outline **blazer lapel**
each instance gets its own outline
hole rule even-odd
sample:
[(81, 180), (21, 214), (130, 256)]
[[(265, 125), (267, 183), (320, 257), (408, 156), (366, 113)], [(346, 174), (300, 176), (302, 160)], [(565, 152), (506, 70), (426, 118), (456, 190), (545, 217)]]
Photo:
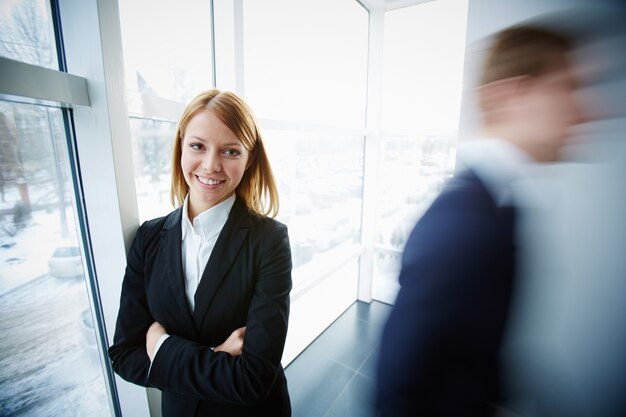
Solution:
[(227, 221), (220, 233), (206, 266), (195, 294), (195, 305), (193, 316), (197, 330), (201, 328), (208, 309), (215, 295), (238, 253), (250, 230), (250, 221), (248, 210), (238, 197), (232, 208)]
[[(183, 316), (183, 323), (192, 323), (192, 318), (185, 292), (185, 279), (183, 274), (182, 261), (182, 231), (181, 227), (182, 215), (182, 210), (180, 207), (169, 215), (164, 224), (161, 234), (161, 247), (160, 256), (163, 262), (165, 273), (164, 275), (172, 290), (172, 297), (174, 301), (179, 307)], [(191, 324), (188, 329), (195, 335), (195, 330)]]

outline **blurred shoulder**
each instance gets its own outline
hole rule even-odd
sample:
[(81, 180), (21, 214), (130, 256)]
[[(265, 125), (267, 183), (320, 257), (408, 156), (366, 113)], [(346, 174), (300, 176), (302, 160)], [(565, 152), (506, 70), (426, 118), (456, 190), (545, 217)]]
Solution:
[(495, 203), (482, 180), (471, 170), (465, 170), (452, 177), (445, 185), (441, 193), (435, 200), (431, 208), (437, 209), (443, 206), (449, 208), (466, 212), (473, 208), (478, 209), (490, 208), (495, 210)]

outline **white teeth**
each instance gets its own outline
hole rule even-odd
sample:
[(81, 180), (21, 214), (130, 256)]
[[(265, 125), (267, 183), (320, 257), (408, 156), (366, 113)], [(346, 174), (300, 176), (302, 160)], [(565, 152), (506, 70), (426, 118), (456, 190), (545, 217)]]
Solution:
[(223, 182), (223, 180), (219, 180), (207, 179), (203, 177), (198, 176), (197, 178), (198, 178), (200, 182), (206, 185), (216, 185), (222, 182)]

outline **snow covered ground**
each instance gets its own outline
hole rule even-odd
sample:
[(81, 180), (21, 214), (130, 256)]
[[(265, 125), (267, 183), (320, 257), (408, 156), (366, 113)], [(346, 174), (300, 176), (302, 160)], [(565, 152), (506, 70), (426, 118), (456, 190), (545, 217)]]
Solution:
[(68, 209), (66, 214), (67, 224), (67, 237), (63, 236), (60, 225), (59, 211), (48, 213), (44, 211), (35, 211), (25, 227), (12, 236), (4, 232), (0, 232), (0, 295), (41, 276), (48, 272), (48, 260), (56, 247), (63, 246), (78, 246), (78, 240), (72, 210)]
[(84, 280), (76, 279), (62, 279), (44, 276), (18, 287), (0, 297), (0, 416), (57, 417), (85, 416), (90, 417), (110, 416), (106, 386), (97, 350), (94, 330), (82, 321), (82, 313), (90, 307)]
[(33, 212), (32, 218), (19, 230), (14, 226), (11, 215), (4, 215), (0, 220), (0, 309), (0, 416), (59, 417), (83, 416), (94, 417), (111, 415), (101, 363), (89, 308), (90, 304), (84, 277), (60, 278), (48, 276), (48, 260), (56, 248), (62, 246), (79, 246), (72, 209), (66, 211), (66, 232), (62, 232), (59, 210), (48, 213), (42, 210)]

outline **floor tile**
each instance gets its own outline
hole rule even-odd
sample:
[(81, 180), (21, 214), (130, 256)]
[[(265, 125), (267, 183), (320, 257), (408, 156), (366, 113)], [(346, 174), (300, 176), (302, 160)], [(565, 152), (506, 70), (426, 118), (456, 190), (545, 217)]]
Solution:
[(378, 302), (367, 303), (357, 302), (350, 307), (303, 352), (285, 370), (289, 386), (294, 417), (350, 416), (359, 417), (374, 417), (373, 407), (378, 350), (382, 328), (391, 310), (391, 306)]
[(306, 350), (287, 367), (285, 371), (288, 383), (294, 417), (322, 417), (340, 394), (355, 373), (351, 370), (334, 361), (315, 354), (311, 351)]
[(370, 323), (374, 326), (383, 326), (387, 319), (392, 309), (392, 306), (387, 304), (376, 301), (372, 301), (371, 303), (358, 302), (354, 304), (355, 310), (359, 319), (364, 320)]
[(363, 364), (358, 370), (359, 373), (365, 376), (375, 380), (377, 376), (377, 368), (378, 358), (380, 353), (379, 346), (377, 346)]
[(356, 374), (325, 415), (325, 417), (375, 417), (374, 401), (375, 387), (372, 379)]
[(310, 348), (318, 354), (322, 356), (336, 361), (350, 368), (355, 370), (359, 369), (367, 358), (379, 343), (379, 329), (372, 326), (365, 322), (354, 317), (342, 317), (338, 320), (321, 335)]

